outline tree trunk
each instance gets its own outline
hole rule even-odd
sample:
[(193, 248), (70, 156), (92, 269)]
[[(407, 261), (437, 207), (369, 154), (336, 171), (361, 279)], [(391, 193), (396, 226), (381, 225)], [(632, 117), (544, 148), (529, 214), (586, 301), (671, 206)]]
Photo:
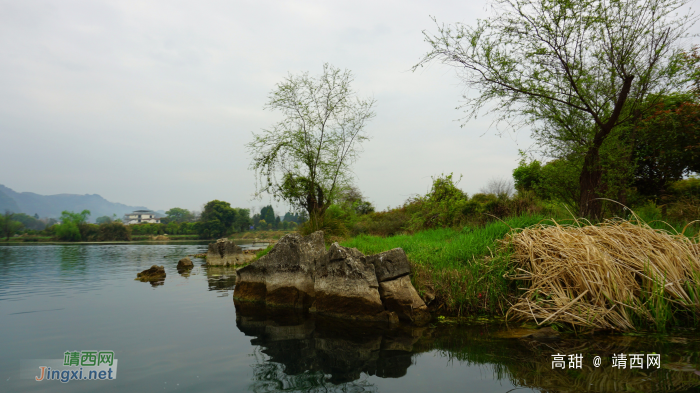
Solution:
[(579, 205), (580, 211), (580, 216), (595, 219), (601, 218), (602, 208), (601, 200), (597, 200), (598, 196), (598, 191), (602, 177), (602, 169), (600, 165), (599, 147), (593, 146), (588, 151), (585, 156), (582, 170), (579, 181), (580, 183), (580, 201)]

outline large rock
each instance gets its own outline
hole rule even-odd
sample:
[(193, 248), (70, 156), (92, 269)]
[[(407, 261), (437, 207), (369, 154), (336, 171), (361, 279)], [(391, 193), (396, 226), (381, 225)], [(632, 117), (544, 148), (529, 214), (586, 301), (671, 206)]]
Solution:
[(152, 267), (141, 272), (137, 274), (137, 280), (144, 282), (150, 282), (164, 280), (166, 276), (164, 266), (153, 265)]
[(316, 265), (315, 285), (316, 299), (310, 311), (325, 315), (360, 320), (396, 322), (397, 316), (390, 312), (386, 312), (381, 300), (378, 288), (379, 288), (374, 266), (366, 260), (363, 254), (356, 249), (343, 247), (334, 242), (326, 254), (319, 259)]
[(398, 315), (399, 319), (419, 325), (423, 325), (429, 321), (431, 317), (426, 305), (413, 286), (408, 275), (404, 275), (396, 279), (379, 283), (379, 292), (385, 307), (388, 311), (394, 312)]
[(402, 276), (409, 275), (411, 271), (409, 262), (404, 251), (400, 248), (396, 248), (394, 249), (366, 257), (366, 260), (374, 266), (377, 279), (380, 282), (396, 279)]
[(323, 232), (319, 231), (306, 237), (295, 234), (284, 236), (270, 252), (259, 260), (245, 267), (238, 269), (234, 297), (237, 302), (258, 302), (275, 307), (287, 307), (304, 310), (323, 316), (369, 322), (396, 323), (401, 319), (419, 325), (425, 323), (431, 318), (426, 306), (410, 283), (410, 265), (403, 250), (399, 248), (371, 256), (364, 256), (358, 249), (342, 247), (335, 242), (326, 253), (323, 238)]
[(255, 255), (245, 254), (242, 249), (233, 242), (227, 239), (219, 239), (214, 243), (210, 243), (206, 257), (206, 261), (207, 265), (219, 266), (240, 265), (244, 264), (250, 261)]
[(270, 252), (254, 263), (242, 268), (237, 271), (237, 284), (234, 291), (234, 298), (241, 301), (264, 302), (270, 306), (280, 306), (306, 309), (311, 305), (315, 296), (314, 283), (314, 272), (315, 262), (325, 251), (323, 232), (318, 231), (305, 237), (295, 234), (285, 235)]

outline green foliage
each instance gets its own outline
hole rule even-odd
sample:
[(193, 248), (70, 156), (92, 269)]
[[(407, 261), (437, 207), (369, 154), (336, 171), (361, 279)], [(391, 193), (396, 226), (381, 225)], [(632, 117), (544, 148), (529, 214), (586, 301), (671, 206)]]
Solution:
[(22, 228), (23, 224), (15, 219), (16, 214), (12, 213), (10, 210), (6, 210), (4, 215), (0, 217), (0, 228), (2, 231), (2, 233), (7, 240)]
[[(689, 89), (697, 79), (700, 56), (688, 56), (682, 48), (688, 30), (696, 20), (691, 13), (678, 16), (677, 11), (687, 5), (691, 0), (590, 1), (531, 0), (493, 0), (494, 11), (487, 20), (480, 20), (474, 25), (437, 25), (438, 34), (423, 33), (431, 49), (414, 69), (436, 60), (458, 67), (465, 84), (479, 93), (467, 96), (464, 106), (469, 109), (466, 119), (473, 118), (487, 103), (499, 115), (498, 119), (518, 128), (527, 125), (532, 126), (534, 138), (548, 156), (558, 159), (570, 159), (574, 156), (581, 160), (579, 209), (583, 216), (600, 217), (602, 203), (599, 197), (616, 192), (613, 188), (621, 186), (605, 172), (612, 170), (602, 160), (601, 150), (609, 137), (632, 125), (658, 103), (661, 97)], [(609, 165), (624, 164), (620, 161), (608, 160)]]
[(481, 228), (443, 228), (431, 229), (411, 234), (402, 234), (390, 237), (362, 235), (341, 243), (343, 246), (356, 248), (366, 254), (374, 254), (398, 247), (404, 250), (412, 264), (413, 270), (412, 281), (419, 292), (430, 291), (434, 293), (437, 302), (444, 306), (444, 311), (460, 314), (484, 312), (489, 313), (497, 313), (504, 312), (508, 305), (506, 301), (513, 288), (513, 282), (504, 278), (504, 274), (509, 273), (511, 268), (508, 263), (509, 253), (507, 249), (500, 250), (497, 241), (501, 239), (514, 228), (523, 228), (540, 222), (544, 217), (525, 215), (504, 220), (492, 222)]
[(541, 170), (542, 172), (542, 165), (538, 160), (534, 160), (529, 163), (528, 164), (524, 157), (520, 162), (518, 167), (513, 170), (514, 186), (518, 192), (529, 191), (534, 191), (541, 181), (542, 177)]
[(236, 217), (233, 226), (234, 231), (239, 232), (243, 232), (249, 230), (252, 221), (250, 217), (250, 209), (236, 208)]
[(207, 203), (204, 207), (198, 226), (198, 232), (201, 237), (208, 238), (225, 237), (232, 229), (232, 227), (236, 219), (236, 210), (227, 202), (216, 200), (214, 200)]
[(274, 225), (276, 221), (276, 219), (273, 207), (269, 205), (262, 208), (260, 213), (261, 219), (265, 221), (266, 223)]
[(349, 233), (345, 222), (351, 222), (351, 218), (348, 216), (349, 212), (336, 205), (330, 205), (327, 209), (324, 215), (311, 215), (310, 219), (304, 223), (299, 228), (299, 230), (302, 235), (307, 235), (320, 230), (324, 232), (327, 241), (332, 241), (334, 237), (346, 237)]
[(37, 217), (30, 216), (26, 214), (22, 213), (14, 213), (13, 220), (20, 222), (23, 226), (25, 228), (29, 230), (40, 231), (46, 229), (46, 224), (38, 219)]
[(82, 239), (80, 231), (77, 224), (70, 222), (64, 222), (54, 226), (54, 234), (58, 240), (67, 241), (81, 241)]
[(179, 208), (175, 207), (170, 209), (171, 210), (166, 211), (166, 215), (169, 222), (173, 222), (178, 223), (188, 222), (194, 220), (194, 214), (188, 210), (183, 208)]
[(696, 198), (700, 199), (700, 177), (692, 177), (690, 178), (681, 180), (674, 182), (669, 185), (669, 188), (672, 194), (677, 198)]
[(127, 226), (120, 222), (116, 222), (112, 221), (99, 225), (98, 241), (131, 241), (131, 230), (130, 226)]
[(463, 212), (469, 199), (466, 193), (457, 188), (453, 180), (453, 174), (448, 174), (450, 175), (433, 178), (433, 184), (430, 192), (424, 197), (418, 197), (413, 203), (415, 206), (414, 211), (409, 221), (408, 226), (411, 230), (416, 230), (443, 227), (449, 227), (460, 224), (464, 218)]
[(634, 154), (637, 164), (634, 176), (634, 183), (637, 190), (642, 195), (653, 198), (658, 202), (664, 197), (673, 182), (681, 180), (684, 175), (700, 171), (700, 105), (696, 97), (690, 94), (675, 94), (661, 97), (654, 110), (641, 119), (629, 133), (634, 133)]
[(112, 222), (112, 218), (108, 216), (102, 216), (100, 217), (99, 217), (95, 220), (96, 224), (103, 224), (110, 223)]
[(281, 112), (283, 120), (275, 124), (269, 129), (254, 135), (254, 141), (246, 145), (253, 158), (251, 169), (255, 170), (258, 181), (256, 195), (269, 194), (278, 200), (284, 200), (294, 207), (305, 210), (311, 215), (323, 215), (326, 209), (333, 201), (339, 189), (348, 184), (352, 175), (350, 165), (357, 159), (361, 144), (369, 138), (363, 132), (366, 123), (374, 116), (372, 99), (363, 100), (356, 98), (350, 86), (353, 79), (352, 73), (324, 64), (323, 74), (318, 77), (311, 77), (307, 72), (297, 76), (290, 75), (271, 92), (265, 108)]
[(82, 212), (78, 213), (67, 211), (63, 211), (59, 220), (61, 223), (54, 226), (54, 234), (58, 240), (67, 241), (79, 241), (83, 240), (80, 227), (82, 226), (86, 229), (83, 230), (84, 233), (88, 227), (86, 221), (90, 214), (90, 210), (83, 210)]

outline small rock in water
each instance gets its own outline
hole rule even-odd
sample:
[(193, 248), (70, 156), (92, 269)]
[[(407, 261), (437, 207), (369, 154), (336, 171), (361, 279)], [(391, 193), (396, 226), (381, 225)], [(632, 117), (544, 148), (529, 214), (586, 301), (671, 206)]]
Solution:
[(185, 257), (178, 261), (177, 268), (178, 271), (185, 270), (189, 270), (193, 268), (194, 266), (193, 262), (189, 258)]
[(141, 272), (137, 274), (137, 280), (144, 282), (148, 282), (161, 280), (165, 279), (166, 275), (165, 271), (164, 266), (153, 265), (152, 267)]

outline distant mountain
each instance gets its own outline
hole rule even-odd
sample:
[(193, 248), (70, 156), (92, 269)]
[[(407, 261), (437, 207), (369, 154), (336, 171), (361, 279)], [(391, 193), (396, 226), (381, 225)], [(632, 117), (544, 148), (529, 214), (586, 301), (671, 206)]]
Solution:
[(142, 206), (130, 206), (119, 203), (111, 202), (96, 194), (87, 194), (83, 195), (71, 194), (44, 195), (28, 192), (19, 193), (3, 185), (0, 185), (0, 211), (3, 212), (7, 209), (17, 213), (25, 213), (29, 215), (37, 214), (41, 217), (47, 217), (58, 218), (64, 210), (75, 212), (80, 212), (86, 209), (91, 212), (90, 221), (102, 216), (111, 216), (115, 213), (119, 219), (125, 214), (138, 210), (147, 210), (147, 208)]

